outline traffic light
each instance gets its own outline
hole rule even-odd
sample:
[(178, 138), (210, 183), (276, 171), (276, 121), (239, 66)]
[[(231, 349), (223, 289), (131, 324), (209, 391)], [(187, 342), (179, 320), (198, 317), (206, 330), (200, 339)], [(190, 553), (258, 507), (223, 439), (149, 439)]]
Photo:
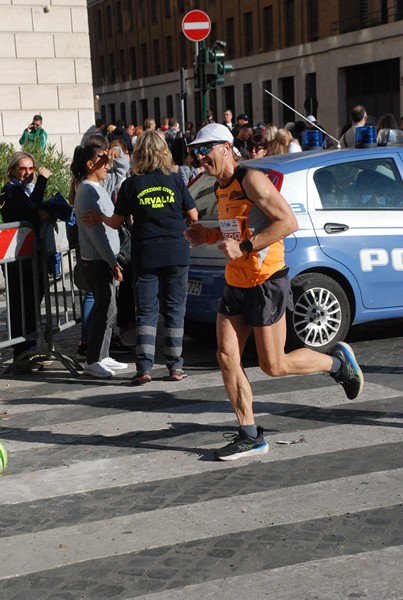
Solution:
[(215, 84), (213, 87), (224, 84), (225, 80), (225, 74), (229, 72), (233, 71), (233, 65), (224, 62), (225, 56), (225, 52), (226, 42), (222, 41), (216, 41), (212, 49), (214, 53), (215, 59), (216, 71)]
[(204, 88), (207, 89), (216, 87), (217, 72), (215, 54), (213, 50), (208, 48), (204, 48), (203, 54), (204, 74), (205, 84)]
[(216, 41), (211, 49), (205, 47), (201, 48), (195, 57), (194, 66), (194, 81), (196, 89), (205, 90), (224, 84), (224, 74), (233, 70), (233, 66), (224, 62), (225, 54), (225, 50), (226, 43), (223, 41)]

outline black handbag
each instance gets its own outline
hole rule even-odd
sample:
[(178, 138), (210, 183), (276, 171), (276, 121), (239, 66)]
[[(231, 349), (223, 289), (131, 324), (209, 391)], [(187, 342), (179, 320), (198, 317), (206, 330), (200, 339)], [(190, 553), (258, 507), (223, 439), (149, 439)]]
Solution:
[(118, 262), (122, 264), (128, 264), (131, 260), (131, 231), (126, 225), (122, 225), (119, 229), (120, 249), (119, 253), (117, 257)]

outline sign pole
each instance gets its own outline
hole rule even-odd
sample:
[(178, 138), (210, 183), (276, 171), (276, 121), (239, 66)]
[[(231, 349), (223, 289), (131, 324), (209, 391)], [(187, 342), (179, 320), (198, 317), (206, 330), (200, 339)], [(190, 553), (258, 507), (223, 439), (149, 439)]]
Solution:
[[(202, 83), (201, 96), (201, 109), (202, 121), (206, 123), (207, 117), (207, 104), (208, 90), (206, 86), (205, 72), (205, 64), (203, 59), (199, 63), (202, 70), (201, 79)], [(199, 52), (204, 53), (205, 47), (205, 43), (203, 40), (199, 45)]]
[(185, 130), (185, 103), (184, 105), (185, 99), (185, 74), (184, 69), (182, 66), (179, 71), (180, 89), (180, 124), (181, 130), (184, 134)]
[(197, 69), (202, 70), (198, 80), (202, 82), (201, 89), (201, 110), (202, 120), (206, 122), (207, 116), (207, 93), (208, 91), (205, 80), (204, 50), (206, 46), (204, 41), (208, 36), (211, 30), (211, 21), (209, 16), (204, 11), (198, 10), (192, 10), (186, 13), (182, 21), (182, 30), (185, 36), (191, 41), (195, 42), (196, 46), (196, 53)]

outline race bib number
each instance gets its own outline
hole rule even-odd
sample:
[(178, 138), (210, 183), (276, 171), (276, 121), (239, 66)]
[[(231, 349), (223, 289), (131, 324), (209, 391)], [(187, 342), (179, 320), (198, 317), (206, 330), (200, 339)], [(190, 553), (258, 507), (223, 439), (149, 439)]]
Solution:
[(240, 242), (247, 237), (251, 237), (248, 235), (247, 221), (246, 217), (236, 217), (238, 218), (220, 220), (219, 223), (220, 229), (224, 239), (234, 239)]

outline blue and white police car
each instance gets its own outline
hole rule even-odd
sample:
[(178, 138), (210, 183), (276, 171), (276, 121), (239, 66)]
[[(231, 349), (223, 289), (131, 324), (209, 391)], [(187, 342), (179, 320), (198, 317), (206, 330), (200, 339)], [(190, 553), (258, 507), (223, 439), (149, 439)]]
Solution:
[[(288, 318), (288, 340), (292, 346), (303, 346), (326, 352), (337, 342), (344, 339), (351, 325), (377, 320), (403, 317), (403, 146), (362, 149), (314, 151), (272, 156), (246, 161), (244, 165), (262, 170), (290, 204), (299, 222), (299, 231), (285, 239), (286, 262), (292, 282), (295, 310)], [(203, 245), (191, 249), (191, 261), (186, 320), (210, 322), (215, 321), (219, 301), (224, 284), (224, 267), (226, 261), (216, 246)], [(217, 226), (217, 213), (212, 178), (204, 174), (190, 188), (198, 206), (200, 220), (207, 226)]]

